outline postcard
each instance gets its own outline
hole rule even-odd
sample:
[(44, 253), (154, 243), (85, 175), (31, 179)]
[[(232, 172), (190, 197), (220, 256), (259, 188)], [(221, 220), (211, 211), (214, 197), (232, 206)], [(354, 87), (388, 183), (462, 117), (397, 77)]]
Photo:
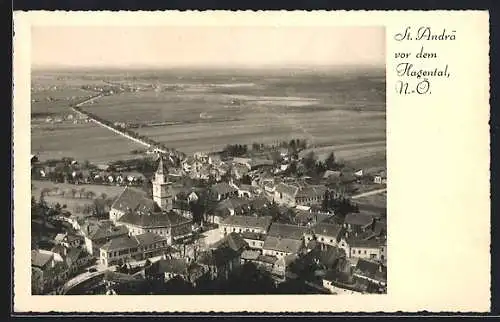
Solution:
[(397, 312), (489, 312), (490, 306), (489, 89), (489, 19), (487, 11), (345, 11), (51, 12), (14, 12), (13, 60), (14, 80), (13, 294), (15, 312)]

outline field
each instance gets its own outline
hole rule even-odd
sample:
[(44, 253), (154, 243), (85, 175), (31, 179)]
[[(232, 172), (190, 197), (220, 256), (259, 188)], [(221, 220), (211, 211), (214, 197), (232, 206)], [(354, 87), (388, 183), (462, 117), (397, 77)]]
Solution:
[[(297, 75), (281, 74), (268, 76), (249, 74), (236, 77), (222, 73), (218, 75), (185, 75), (175, 84), (174, 74), (159, 74), (152, 83), (156, 84), (156, 90), (136, 93), (127, 93), (105, 97), (86, 109), (106, 119), (143, 124), (138, 132), (186, 153), (217, 150), (228, 144), (257, 142), (270, 143), (295, 137), (307, 139), (311, 143), (321, 147), (324, 155), (334, 149), (340, 158), (351, 159), (372, 157), (385, 163), (379, 155), (385, 155), (385, 79), (383, 74), (375, 73), (334, 74), (301, 74)], [(141, 86), (136, 82), (124, 81), (125, 83)], [(154, 126), (150, 123), (164, 123)], [(173, 84), (179, 85), (172, 90)]]
[(66, 157), (72, 157), (78, 160), (87, 160), (94, 163), (105, 163), (111, 160), (115, 160), (133, 158), (131, 150), (144, 148), (143, 146), (110, 131), (91, 122), (82, 124), (64, 123), (53, 124), (42, 122), (32, 122), (31, 131), (31, 149), (33, 153), (39, 153), (40, 159), (43, 160)]
[(94, 185), (88, 184), (82, 185), (78, 185), (63, 183), (55, 183), (48, 181), (32, 180), (32, 195), (38, 198), (41, 190), (45, 188), (52, 189), (58, 188), (64, 191), (69, 191), (73, 189), (79, 190), (83, 188), (87, 191), (91, 191), (95, 193), (98, 198), (102, 193), (106, 194), (108, 198), (112, 198), (119, 195), (124, 189), (124, 187), (107, 185)]
[[(374, 70), (358, 71), (320, 71), (198, 70), (162, 70), (158, 71), (103, 71), (67, 73), (57, 77), (50, 73), (53, 79), (72, 79), (66, 86), (76, 88), (87, 82), (92, 85), (102, 79), (143, 88), (140, 92), (123, 93), (101, 98), (92, 105), (83, 106), (86, 110), (108, 120), (141, 124), (136, 131), (166, 145), (187, 153), (218, 150), (228, 144), (261, 142), (269, 143), (296, 138), (306, 139), (315, 146), (315, 150), (321, 157), (334, 149), (339, 159), (364, 162), (369, 166), (385, 166), (386, 123), (385, 118), (385, 71)], [(122, 138), (86, 125), (80, 129), (70, 132), (63, 129), (54, 133), (39, 135), (33, 129), (33, 145), (34, 149), (61, 156), (70, 152), (90, 160), (109, 160), (115, 158), (125, 158), (130, 151), (139, 147), (135, 144), (122, 143)], [(89, 149), (81, 148), (83, 137), (87, 137)], [(63, 140), (70, 133), (73, 140)]]

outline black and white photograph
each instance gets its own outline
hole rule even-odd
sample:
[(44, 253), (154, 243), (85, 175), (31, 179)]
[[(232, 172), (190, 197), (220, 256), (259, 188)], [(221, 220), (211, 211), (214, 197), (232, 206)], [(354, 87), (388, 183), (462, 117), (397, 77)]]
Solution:
[(218, 295), (315, 294), (322, 295), (387, 294), (387, 235), (386, 97), (386, 29), (382, 26), (233, 26), (86, 26), (40, 25), (31, 27), (31, 295)]

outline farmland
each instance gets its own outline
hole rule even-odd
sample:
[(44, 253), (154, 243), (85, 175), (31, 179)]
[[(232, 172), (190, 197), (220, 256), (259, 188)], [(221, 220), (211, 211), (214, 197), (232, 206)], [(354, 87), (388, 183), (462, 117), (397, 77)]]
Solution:
[[(156, 86), (154, 90), (135, 93), (126, 93), (105, 97), (85, 109), (105, 119), (139, 124), (138, 132), (164, 144), (187, 153), (218, 150), (228, 144), (257, 142), (270, 143), (295, 137), (307, 139), (311, 143), (322, 148), (325, 153), (338, 148), (339, 157), (351, 160), (373, 156), (381, 162), (380, 154), (385, 154), (385, 83), (383, 74), (354, 73), (350, 74), (273, 74), (268, 77), (253, 73), (236, 76), (229, 74), (182, 74), (182, 80), (167, 72), (154, 74), (150, 82)], [(145, 81), (138, 76), (132, 81), (123, 82), (143, 87)]]
[(80, 160), (88, 160), (95, 163), (105, 163), (111, 160), (116, 160), (132, 158), (131, 150), (143, 148), (140, 144), (134, 142), (112, 132), (93, 123), (82, 123), (78, 124), (68, 123), (64, 123), (54, 124), (42, 122), (32, 122), (31, 131), (31, 146), (32, 152), (37, 152), (42, 160), (70, 157)]
[[(321, 157), (334, 150), (339, 158), (372, 166), (385, 166), (385, 80), (384, 71), (373, 70), (361, 71), (328, 71), (316, 72), (294, 71), (222, 70), (161, 70), (157, 71), (122, 71), (64, 72), (60, 75), (54, 72), (38, 79), (38, 83), (47, 85), (51, 79), (60, 86), (64, 86), (69, 96), (76, 97), (81, 90), (82, 95), (91, 94), (78, 88), (83, 85), (95, 84), (103, 80), (111, 81), (143, 88), (139, 91), (122, 93), (104, 97), (82, 108), (109, 121), (135, 123), (140, 127), (133, 130), (185, 153), (219, 150), (228, 144), (261, 142), (268, 143), (296, 138), (304, 138), (314, 145), (314, 151)], [(91, 124), (56, 126), (39, 125), (32, 128), (32, 149), (53, 157), (68, 156), (96, 161), (103, 161), (130, 157), (129, 153), (140, 146), (108, 131)], [(60, 109), (55, 104), (52, 109)], [(66, 139), (70, 133), (71, 140)]]

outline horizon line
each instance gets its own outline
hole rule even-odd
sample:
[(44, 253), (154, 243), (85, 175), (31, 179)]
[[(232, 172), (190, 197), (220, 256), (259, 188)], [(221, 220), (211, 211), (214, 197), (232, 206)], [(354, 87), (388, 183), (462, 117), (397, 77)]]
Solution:
[(293, 64), (281, 65), (277, 64), (243, 65), (233, 65), (229, 66), (225, 65), (203, 65), (199, 64), (187, 65), (133, 65), (52, 65), (36, 65), (32, 64), (31, 69), (32, 71), (39, 70), (77, 70), (81, 69), (94, 70), (108, 69), (113, 70), (142, 70), (157, 69), (161, 70), (172, 69), (192, 69), (209, 70), (213, 69), (224, 70), (235, 70), (239, 69), (246, 70), (257, 70), (261, 69), (280, 70), (304, 69), (319, 70), (343, 69), (350, 68), (379, 69), (385, 69), (386, 67), (385, 63), (383, 64), (340, 64), (336, 65)]

